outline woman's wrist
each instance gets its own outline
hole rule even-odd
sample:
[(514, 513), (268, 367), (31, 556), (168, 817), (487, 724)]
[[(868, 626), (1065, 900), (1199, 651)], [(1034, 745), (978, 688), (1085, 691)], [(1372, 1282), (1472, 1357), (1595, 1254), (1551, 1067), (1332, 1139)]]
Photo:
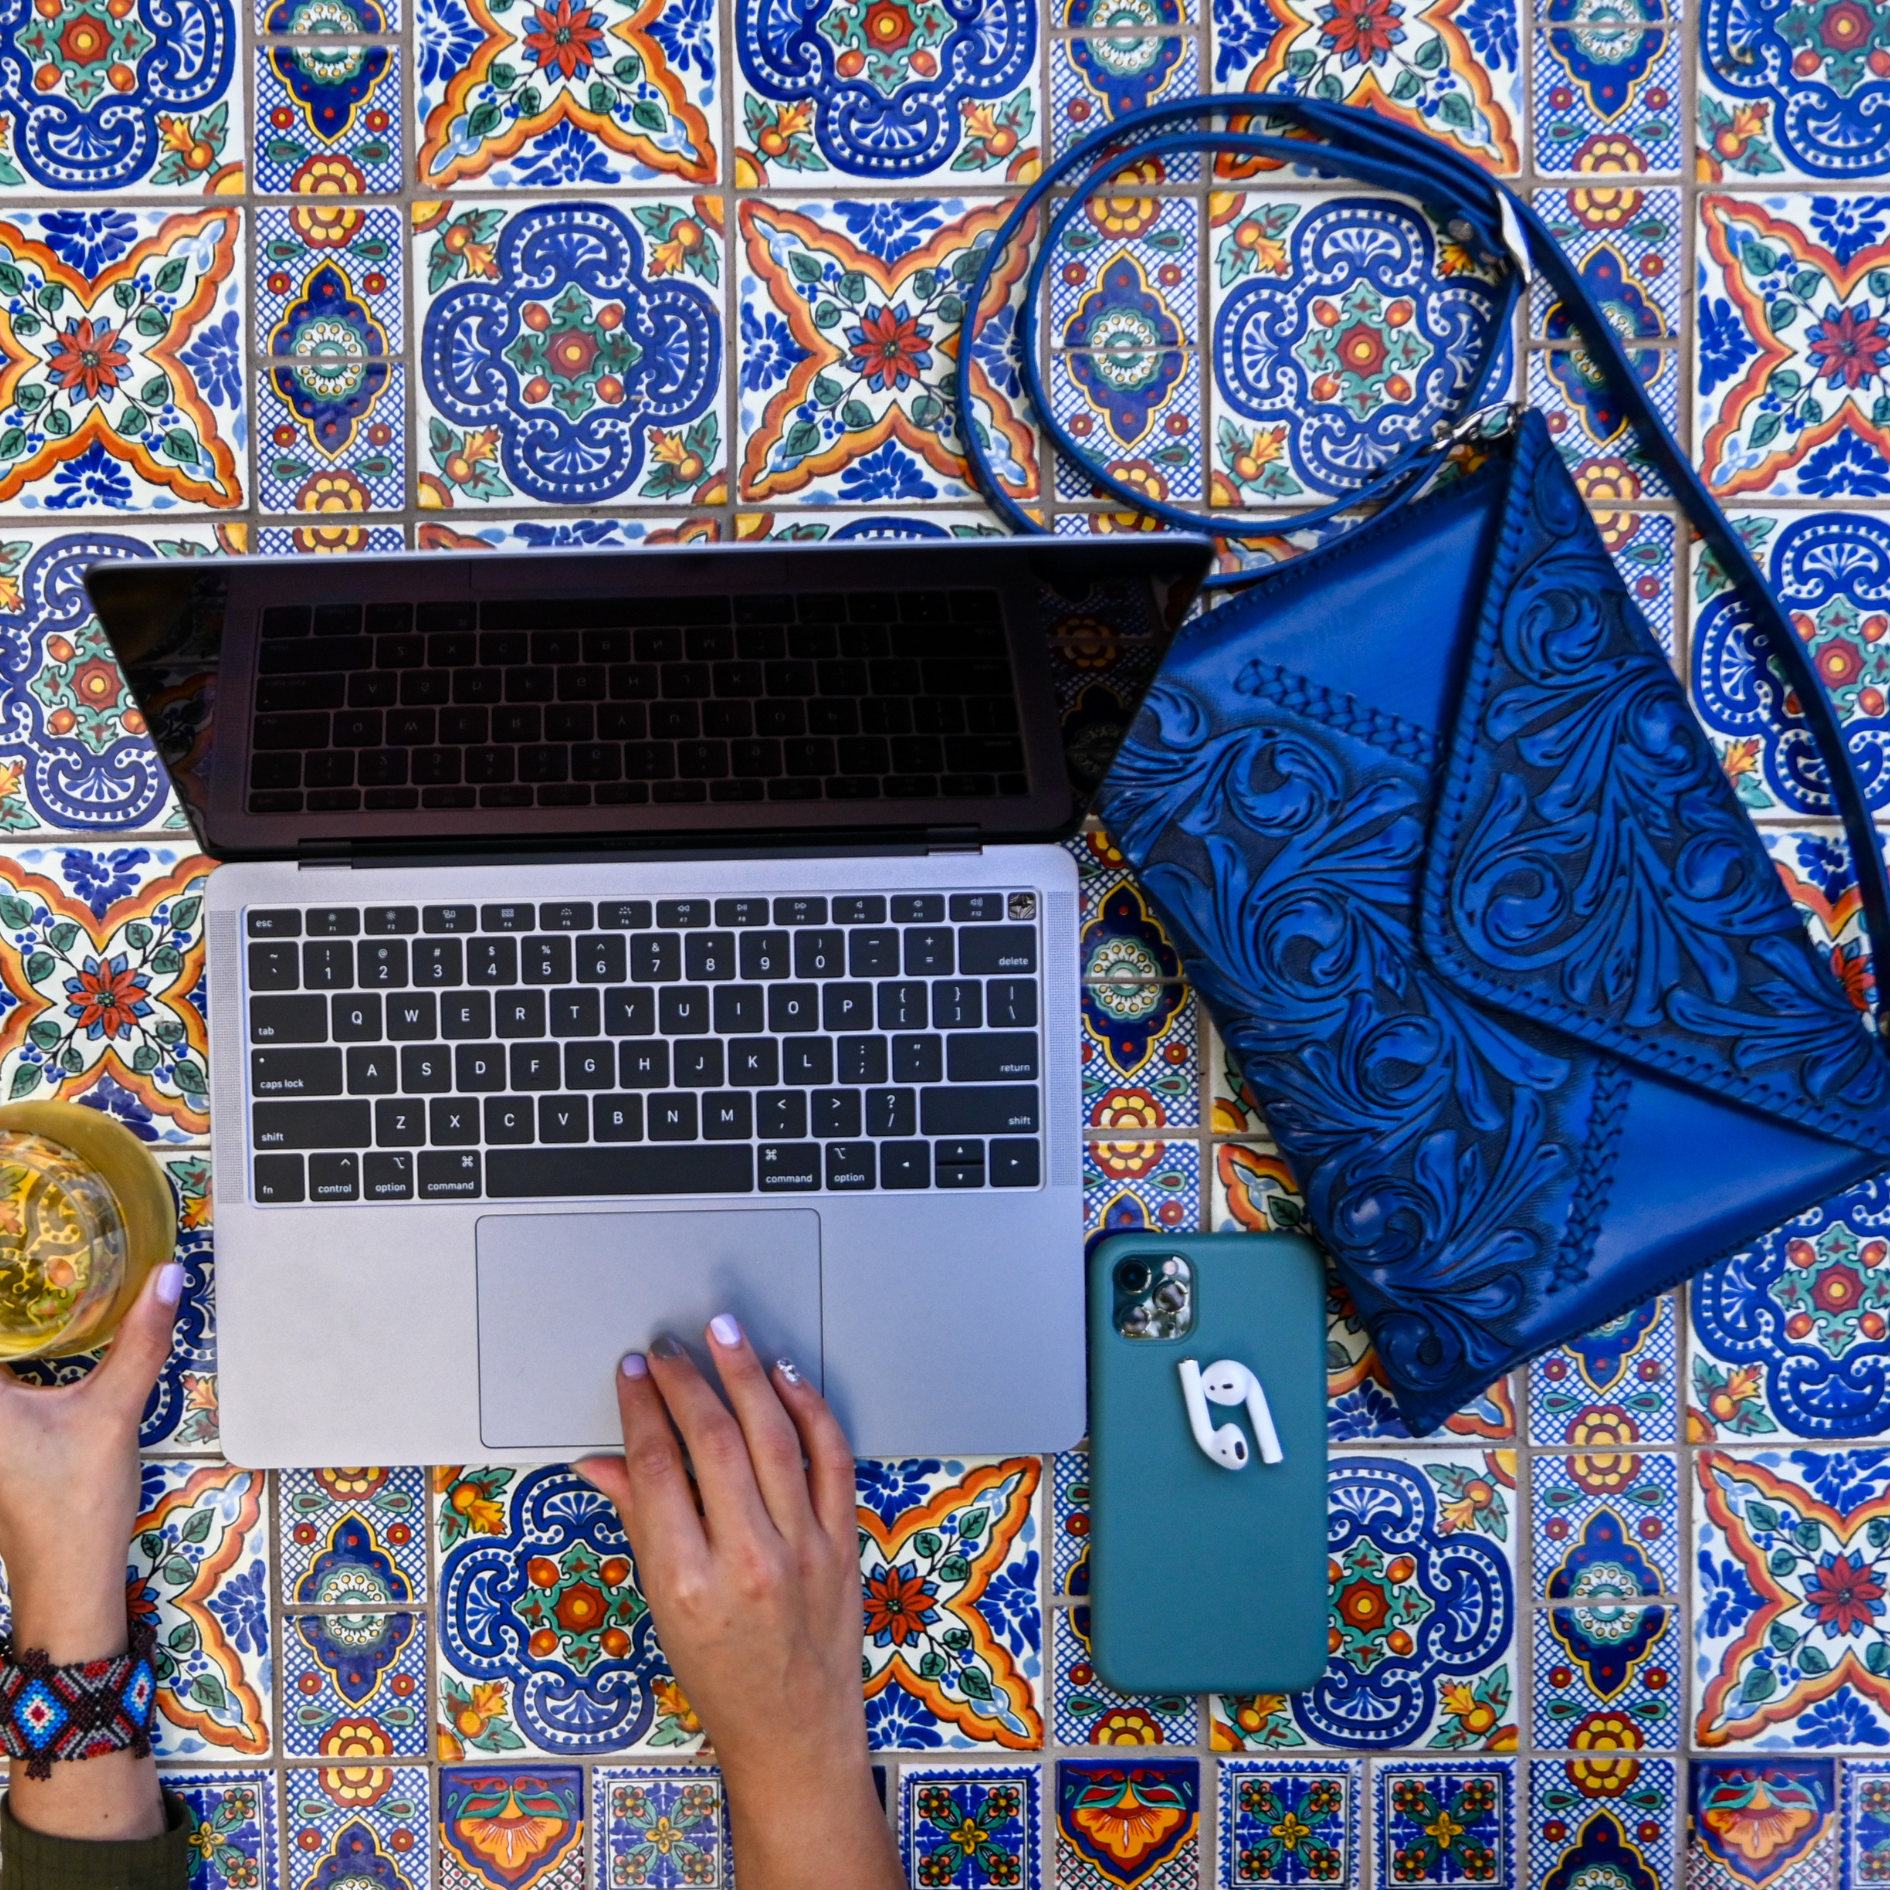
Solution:
[(55, 1665), (116, 1657), (130, 1646), (124, 1577), (115, 1571), (111, 1577), (94, 1574), (64, 1580), (48, 1577), (16, 1585), (12, 1594), (12, 1644), (16, 1649), (41, 1648)]

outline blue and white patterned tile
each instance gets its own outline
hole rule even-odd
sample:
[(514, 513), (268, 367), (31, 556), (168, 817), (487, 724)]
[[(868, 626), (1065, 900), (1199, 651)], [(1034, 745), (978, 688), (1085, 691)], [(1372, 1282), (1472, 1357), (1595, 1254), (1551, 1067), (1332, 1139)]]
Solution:
[(1039, 12), (1034, 0), (985, 0), (956, 10), (929, 0), (827, 0), (804, 15), (757, 16), (739, 35), (736, 53), (742, 81), (737, 100), (738, 172), (761, 186), (804, 187), (816, 173), (886, 185), (965, 179), (999, 185), (1028, 173), (1040, 148)]
[[(202, 197), (242, 188), (243, 97), (235, 0), (185, 0), (175, 7), (160, 0), (54, 0), (30, 7), (17, 1), (7, 9), (4, 52), (0, 58), (0, 190), (47, 197), (71, 192), (74, 204), (101, 204), (126, 194)], [(77, 222), (90, 212), (54, 212), (57, 220)]]
[(286, 1769), (282, 1775), (283, 1823), (288, 1871), (286, 1890), (330, 1890), (330, 1886), (374, 1886), (374, 1890), (432, 1890), (432, 1823), (428, 1773), (423, 1768), (355, 1763), (346, 1766)]
[(1621, 1600), (1615, 1590), (1629, 1584), (1611, 1581), (1605, 1572), (1591, 1575), (1582, 1603), (1536, 1610), (1531, 1745), (1546, 1751), (1672, 1750), (1685, 1746), (1686, 1647), (1679, 1609), (1660, 1605), (1644, 1606)]
[(395, 193), (402, 183), (402, 106), (400, 54), (388, 46), (344, 44), (326, 35), (301, 44), (263, 44), (256, 47), (254, 189), (262, 193), (349, 197)]
[[(1527, 374), (1530, 405), (1542, 413), (1548, 431), (1583, 496), (1591, 505), (1632, 507), (1637, 501), (1668, 497), (1668, 485), (1581, 350), (1557, 347), (1530, 351)], [(1673, 347), (1648, 346), (1629, 349), (1647, 399), (1670, 430), (1676, 429), (1683, 358)], [(1631, 318), (1650, 335), (1661, 317), (1651, 301), (1637, 295)]]
[(1433, 0), (1375, 0), (1345, 8), (1323, 6), (1318, 0), (1226, 0), (1212, 8), (1214, 50), (1213, 91), (1280, 91), (1357, 104), (1439, 137), (1458, 153), (1500, 174), (1514, 173), (1522, 164), (1524, 104), (1520, 44), (1525, 10), (1514, 0), (1487, 0), (1466, 9)]
[(1679, 1593), (1681, 1540), (1677, 1461), (1672, 1453), (1640, 1451), (1619, 1421), (1599, 1414), (1577, 1419), (1581, 1452), (1531, 1458), (1536, 1596), (1553, 1601), (1581, 1599), (1599, 1578), (1613, 1585), (1611, 1592), (1664, 1596)]
[[(1138, 28), (1057, 40), (1050, 47), (1050, 85), (1053, 156), (1059, 156), (1118, 118), (1200, 93), (1197, 41), (1193, 32), (1150, 33)], [(1183, 183), (1198, 180), (1201, 160), (1188, 154), (1138, 163), (1135, 174), (1148, 182)]]
[(242, 209), (221, 200), (206, 209), (169, 211), (95, 208), (16, 213), (0, 226), (0, 283), (7, 285), (10, 365), (0, 402), (0, 507), (32, 513), (87, 515), (118, 512), (225, 511), (245, 503), (243, 468), (250, 422), (243, 391), (245, 270)]
[(335, 1760), (356, 1755), (426, 1757), (429, 1752), (427, 1617), (403, 1611), (382, 1612), (356, 1607), (344, 1613), (282, 1615), (284, 1711), (283, 1746), (289, 1756)]
[[(1249, 191), (1215, 198), (1210, 236), (1215, 451), (1214, 503), (1231, 507), (1326, 498), (1350, 489), (1414, 440), (1429, 438), (1433, 422), (1468, 393), (1499, 305), (1491, 276), (1422, 212), (1400, 200), (1355, 195), (1311, 197)], [(1492, 368), (1492, 397), (1499, 397), (1511, 370), (1506, 337)]]
[(318, 270), (310, 310), (315, 322), (353, 330), (366, 349), (340, 365), (317, 353), (306, 359), (282, 359), (280, 353), (256, 368), (255, 417), (259, 432), (257, 478), (260, 503), (271, 512), (354, 514), (398, 509), (406, 502), (403, 442), (409, 421), (406, 364), (388, 360), (367, 342), (378, 324), (357, 322), (360, 308), (337, 283), (323, 281)]
[(328, 523), (262, 526), (253, 534), (255, 551), (262, 556), (307, 555), (382, 554), (404, 550), (407, 544), (405, 528), (396, 524), (370, 525), (356, 521), (346, 509), (347, 493), (336, 493), (337, 502), (327, 516)]
[[(403, 352), (405, 251), (399, 211), (391, 206), (321, 204), (321, 210), (338, 209), (339, 220), (321, 227), (322, 242), (312, 244), (303, 220), (307, 206), (259, 208), (255, 214), (257, 281), (254, 345), (258, 353), (289, 362), (320, 364), (345, 384), (348, 369)], [(332, 434), (343, 398), (353, 401), (352, 418), (362, 418), (371, 410), (364, 382), (350, 390), (324, 382), (313, 390), (297, 387), (303, 406), (322, 409), (321, 394), (331, 394), (324, 411), (299, 415)]]
[(1660, 647), (1670, 659), (1677, 657), (1676, 622), (1677, 547), (1674, 519), (1664, 514), (1617, 511), (1607, 507), (1599, 491), (1599, 482), (1592, 479), (1587, 483), (1591, 514), (1605, 546)]
[(1513, 1883), (1521, 1862), (1517, 1852), (1517, 1762), (1512, 1759), (1464, 1760), (1446, 1764), (1422, 1754), (1382, 1761), (1373, 1766), (1376, 1881), (1427, 1890), (1468, 1890), (1468, 1886)]
[(1566, 1890), (1578, 1884), (1637, 1886), (1675, 1886), (1674, 1831), (1677, 1807), (1676, 1765), (1671, 1761), (1614, 1755), (1571, 1760), (1561, 1765), (1538, 1761), (1530, 1766), (1527, 1846), (1530, 1884), (1540, 1890)]
[(1199, 1743), (1197, 1701), (1190, 1695), (1128, 1696), (1112, 1688), (1097, 1674), (1090, 1640), (1088, 1607), (1081, 1605), (1053, 1611), (1053, 1742), (1063, 1746), (1192, 1745)]
[(276, 1507), (283, 1602), (328, 1607), (347, 1604), (370, 1609), (397, 1602), (427, 1599), (426, 1471), (354, 1465), (332, 1470), (283, 1470), (276, 1479)]
[(1535, 26), (1533, 123), (1536, 171), (1545, 175), (1597, 172), (1680, 174), (1684, 149), (1681, 67), (1685, 36), (1669, 22), (1656, 0), (1602, 12), (1581, 0), (1552, 0)]
[(1833, 1760), (1801, 1757), (1770, 1760), (1695, 1760), (1689, 1764), (1686, 1881), (1689, 1890), (1821, 1890), (1831, 1882), (1836, 1862), (1838, 1818)]
[[(1862, 918), (1861, 898), (1845, 844), (1834, 832), (1761, 826), (1760, 836), (1812, 942), (1858, 1009), (1870, 1015), (1876, 1000), (1874, 963)], [(1890, 854), (1890, 837), (1878, 829)]]
[(1890, 1577), (1890, 1451), (1700, 1451), (1694, 1466), (1693, 1719), (1690, 1744), (1708, 1749), (1865, 1751), (1890, 1744), (1890, 1621), (1883, 1599)]
[[(1199, 1032), (1201, 1013), (1193, 992), (1186, 986), (1164, 985), (1147, 989), (1157, 1017), (1171, 998), (1180, 998), (1157, 1032), (1127, 1029), (1106, 1006), (1126, 995), (1120, 988), (1084, 988), (1082, 1076), (1085, 1120), (1091, 1130), (1114, 1130), (1128, 1135), (1159, 1134), (1165, 1129), (1191, 1127), (1199, 1122), (1201, 1082)], [(1107, 1019), (1107, 1027), (1098, 1029), (1098, 1019)]]
[(1151, 1229), (1193, 1232), (1201, 1226), (1200, 1145), (1193, 1141), (1122, 1139), (1085, 1143), (1084, 1180), (1086, 1226), (1091, 1235)]
[(189, 1890), (280, 1890), (282, 1883), (278, 1846), (277, 1779), (275, 1772), (230, 1769), (190, 1770), (166, 1766), (161, 1769), (162, 1786), (184, 1802), (190, 1814)]
[(1801, 1438), (1825, 1442), (1874, 1438), (1890, 1428), (1890, 1203), (1875, 1177), (1821, 1205), (1699, 1273), (1689, 1288), (1689, 1416), (1692, 1441)]
[(1042, 1776), (1036, 1765), (1007, 1766), (903, 1767), (899, 1773), (897, 1824), (900, 1858), (907, 1883), (962, 1890), (1039, 1890), (1043, 1879)]
[(270, 1562), (264, 1474), (222, 1464), (144, 1462), (139, 1512), (130, 1547), (127, 1587), (132, 1617), (150, 1624), (156, 1636), (159, 1686), (152, 1745), (160, 1758), (241, 1759), (266, 1755), (272, 1748), (273, 1655), (269, 1612)]
[[(1641, 185), (1635, 175), (1598, 174), (1582, 184), (1534, 191), (1531, 203), (1597, 300), (1607, 307), (1625, 286), (1654, 309), (1664, 335), (1678, 335), (1685, 284), (1682, 249), (1685, 200), (1679, 188)], [(1531, 330), (1536, 339), (1563, 338), (1570, 330), (1554, 292), (1538, 278), (1530, 286)], [(1632, 303), (1625, 311), (1640, 324), (1638, 308)]]
[[(1881, 813), (1890, 802), (1890, 522), (1862, 511), (1737, 513), (1734, 523), (1811, 656), (1827, 699), (1837, 712), (1872, 805)], [(1693, 700), (1743, 803), (1755, 815), (1832, 813), (1825, 775), (1795, 698), (1776, 671), (1765, 632), (1755, 632), (1748, 607), (1725, 580), (1717, 562), (1701, 547), (1693, 557), (1693, 625), (1690, 659)]]
[(1733, 0), (1703, 0), (1698, 9), (1698, 104), (1696, 174), (1703, 182), (1734, 184), (1805, 179), (1825, 184), (1872, 181), (1890, 167), (1890, 141), (1884, 126), (1890, 100), (1890, 37), (1879, 9), (1866, 6), (1846, 12), (1844, 0), (1742, 7)]
[(1647, 1444), (1679, 1443), (1678, 1319), (1675, 1299), (1665, 1296), (1647, 1301), (1570, 1342), (1540, 1355), (1529, 1366), (1529, 1435), (1531, 1444), (1572, 1446), (1585, 1443), (1588, 1413), (1614, 1411), (1632, 1425), (1634, 1439)]
[(1491, 1478), (1483, 1453), (1431, 1449), (1336, 1456), (1329, 1469), (1329, 1568), (1333, 1649), (1324, 1678), (1310, 1691), (1289, 1695), (1211, 1695), (1210, 1742), (1216, 1750), (1317, 1748), (1364, 1751), (1474, 1752), (1512, 1749), (1517, 1741), (1517, 1671), (1527, 1655), (1518, 1636), (1514, 1492)]
[[(255, 27), (258, 34), (351, 37), (398, 33), (405, 22), (399, 0), (254, 0)], [(431, 22), (430, 30), (422, 35), (423, 44), (437, 43)]]
[(714, 1768), (670, 1765), (658, 1768), (597, 1767), (591, 1777), (595, 1855), (594, 1882), (599, 1886), (650, 1886), (652, 1890), (681, 1890), (682, 1886), (721, 1890), (733, 1883), (726, 1802), (720, 1772)]
[(1058, 1759), (1055, 1770), (1057, 1850), (1054, 1879), (1060, 1890), (1194, 1890), (1200, 1879), (1200, 1837), (1202, 1818), (1201, 1764), (1198, 1759), (1148, 1756), (1133, 1751), (1118, 1758)]
[(1791, 193), (1754, 197), (1707, 194), (1698, 199), (1697, 369), (1693, 400), (1694, 456), (1704, 481), (1723, 502), (1755, 495), (1794, 499), (1873, 499), (1890, 491), (1890, 197)]
[(586, 1817), (586, 1772), (577, 1766), (448, 1766), (435, 1773), (440, 1890), (590, 1890), (590, 1847)]
[(720, 532), (720, 520), (713, 518), (688, 518), (672, 521), (600, 518), (596, 519), (525, 520), (483, 523), (468, 518), (467, 524), (478, 524), (477, 531), (431, 523), (419, 526), (416, 547), (424, 551), (477, 552), (488, 550), (611, 549), (716, 542)]
[(1890, 1881), (1890, 1760), (1853, 1760), (1844, 1767), (1839, 1890), (1856, 1890)]
[(716, 8), (711, 4), (650, 5), (641, 0), (541, 0), (515, 9), (478, 0), (424, 0), (418, 9), (415, 114), (422, 124), (415, 179), (423, 189), (540, 189), (572, 185), (683, 184), (713, 182), (722, 167), (717, 145), (720, 122)]
[(1237, 1890), (1246, 1885), (1330, 1884), (1353, 1890), (1363, 1882), (1362, 1830), (1365, 1789), (1363, 1761), (1345, 1760), (1223, 1758), (1216, 1765), (1218, 1797), (1218, 1848), (1216, 1890)]
[(1058, 1453), (1052, 1460), (1052, 1509), (1051, 1578), (1054, 1593), (1086, 1597), (1089, 1583), (1088, 1552), (1091, 1519), (1090, 1514), (1089, 1458), (1087, 1449), (1080, 1448)]

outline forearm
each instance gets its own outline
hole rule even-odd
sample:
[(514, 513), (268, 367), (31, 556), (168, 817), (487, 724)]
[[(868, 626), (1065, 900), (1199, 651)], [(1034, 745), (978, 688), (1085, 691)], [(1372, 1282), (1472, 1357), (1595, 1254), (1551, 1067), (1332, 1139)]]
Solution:
[(772, 1763), (725, 1773), (734, 1851), (743, 1890), (903, 1890), (904, 1881), (893, 1836), (873, 1784), (870, 1768), (863, 1756), (857, 1764), (818, 1776), (798, 1777), (787, 1767)]

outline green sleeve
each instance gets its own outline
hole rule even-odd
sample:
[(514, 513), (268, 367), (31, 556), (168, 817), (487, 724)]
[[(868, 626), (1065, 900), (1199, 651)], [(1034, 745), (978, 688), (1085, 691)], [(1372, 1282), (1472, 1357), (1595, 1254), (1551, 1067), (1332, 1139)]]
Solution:
[(0, 1890), (187, 1890), (191, 1811), (181, 1799), (165, 1793), (166, 1832), (156, 1838), (122, 1841), (93, 1841), (48, 1836), (28, 1830), (15, 1821), (8, 1798), (0, 1798)]

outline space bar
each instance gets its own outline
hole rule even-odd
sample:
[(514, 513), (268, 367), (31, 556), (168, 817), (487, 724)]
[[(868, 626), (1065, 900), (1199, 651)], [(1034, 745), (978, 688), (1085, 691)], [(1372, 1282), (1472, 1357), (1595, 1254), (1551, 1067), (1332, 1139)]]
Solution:
[(489, 1198), (549, 1198), (572, 1196), (681, 1195), (753, 1192), (753, 1154), (747, 1145), (671, 1147), (492, 1149), (486, 1153), (486, 1193)]

